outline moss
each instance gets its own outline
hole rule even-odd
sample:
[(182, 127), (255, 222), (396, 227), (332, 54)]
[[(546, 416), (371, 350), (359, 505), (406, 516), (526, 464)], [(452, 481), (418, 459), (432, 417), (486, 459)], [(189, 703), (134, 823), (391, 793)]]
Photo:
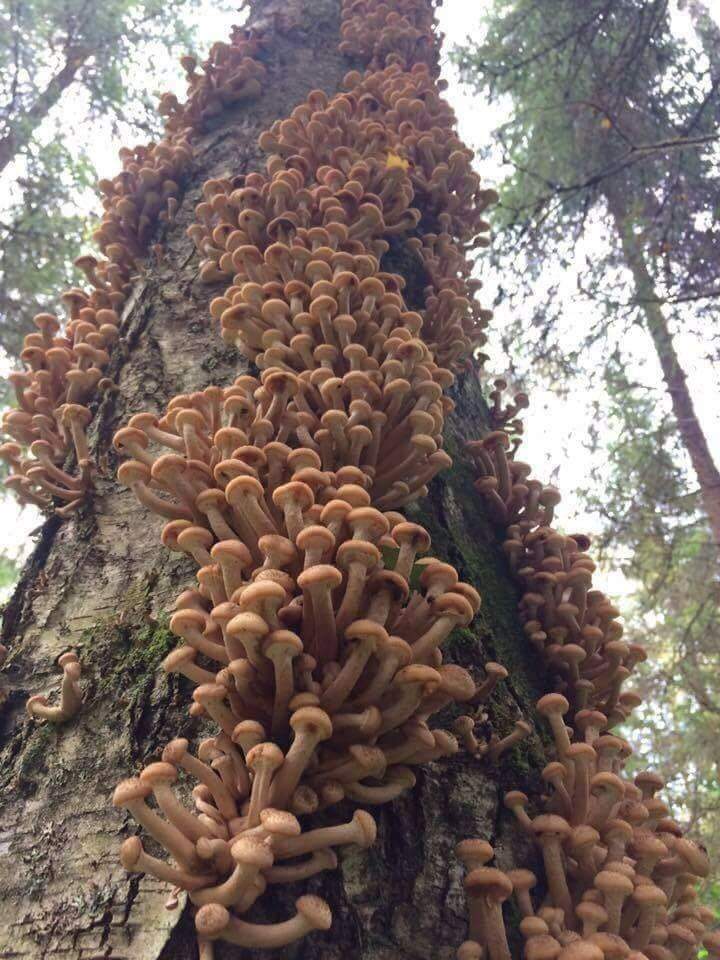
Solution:
[(459, 627), (454, 630), (448, 639), (444, 647), (447, 652), (449, 659), (455, 661), (466, 661), (469, 657), (476, 656), (481, 645), (477, 635), (472, 629), (465, 627)]
[(47, 766), (46, 762), (49, 754), (57, 739), (57, 727), (49, 723), (43, 723), (34, 725), (26, 746), (21, 755), (17, 771), (18, 782), (25, 785), (35, 782), (46, 772)]
[(93, 697), (111, 692), (115, 695), (121, 689), (123, 702), (131, 706), (147, 695), (149, 689), (154, 685), (159, 665), (164, 658), (178, 643), (168, 626), (168, 617), (164, 613), (156, 619), (151, 612), (151, 600), (156, 578), (151, 574), (128, 591), (123, 604), (116, 613), (98, 622), (84, 632), (79, 644), (83, 651), (83, 661), (91, 676), (91, 693)]

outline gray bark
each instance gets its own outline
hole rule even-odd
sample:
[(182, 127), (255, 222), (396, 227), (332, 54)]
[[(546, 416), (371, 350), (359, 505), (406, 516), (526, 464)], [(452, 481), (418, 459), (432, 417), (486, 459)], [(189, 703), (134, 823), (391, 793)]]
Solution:
[[(145, 271), (123, 317), (123, 345), (111, 362), (119, 392), (104, 399), (95, 419), (94, 446), (102, 472), (92, 501), (71, 521), (47, 520), (18, 588), (5, 610), (2, 638), (11, 651), (0, 678), (8, 695), (0, 716), (0, 958), (179, 960), (196, 956), (189, 910), (166, 911), (167, 888), (151, 879), (127, 876), (116, 859), (120, 841), (136, 826), (111, 808), (110, 799), (115, 783), (155, 757), (172, 736), (198, 737), (198, 725), (188, 718), (189, 687), (157, 669), (174, 642), (162, 619), (180, 589), (193, 582), (194, 569), (159, 544), (160, 519), (151, 516), (115, 481), (111, 434), (136, 411), (160, 409), (172, 395), (231, 380), (243, 369), (238, 353), (222, 344), (206, 305), (219, 291), (197, 283), (197, 257), (185, 233), (205, 178), (259, 169), (264, 161), (256, 144), (258, 134), (276, 118), (285, 116), (315, 86), (334, 93), (349, 65), (338, 53), (339, 0), (272, 3), (255, 3), (254, 21), (273, 24), (274, 36), (266, 56), (268, 78), (262, 99), (226, 115), (198, 142), (197, 165), (175, 223), (156, 238), (165, 248), (164, 260)], [(375, 811), (381, 829), (374, 849), (343, 854), (340, 869), (303, 885), (329, 899), (335, 918), (330, 932), (306, 939), (286, 954), (306, 960), (432, 958), (448, 960), (467, 933), (461, 872), (452, 852), (456, 841), (468, 835), (483, 836), (495, 843), (501, 866), (527, 862), (526, 849), (501, 806), (501, 794), (512, 786), (527, 790), (542, 759), (542, 744), (536, 734), (494, 767), (461, 755), (423, 770), (411, 795)], [(449, 656), (481, 676), (484, 661), (498, 659), (510, 670), (510, 678), (492, 700), (488, 711), (494, 728), (503, 736), (541, 692), (542, 668), (527, 646), (515, 614), (517, 596), (461, 454), (462, 440), (474, 437), (487, 416), (474, 373), (460, 377), (447, 439), (456, 467), (434, 483), (427, 502), (408, 512), (430, 528), (435, 554), (454, 562), (483, 595), (483, 608), (473, 625), (450, 641)], [(81, 653), (85, 701), (80, 715), (60, 728), (30, 721), (24, 711), (26, 698), (58, 688), (54, 658), (72, 644)], [(300, 890), (287, 890), (263, 908), (266, 919), (281, 919)], [(240, 956), (238, 948), (222, 947), (218, 957)]]

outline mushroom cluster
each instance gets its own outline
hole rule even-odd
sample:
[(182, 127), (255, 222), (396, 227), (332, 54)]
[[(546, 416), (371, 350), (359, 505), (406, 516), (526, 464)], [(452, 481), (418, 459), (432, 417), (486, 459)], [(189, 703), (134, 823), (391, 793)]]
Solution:
[(113, 178), (100, 180), (98, 184), (104, 211), (99, 225), (93, 234), (93, 239), (110, 260), (127, 278), (140, 259), (145, 255), (150, 237), (160, 219), (172, 219), (177, 208), (181, 183), (192, 162), (192, 148), (187, 131), (167, 136), (157, 143), (121, 149), (119, 153), (122, 164), (122, 171)]
[(542, 812), (532, 818), (528, 811), (529, 798), (518, 790), (506, 794), (505, 803), (541, 850), (548, 893), (537, 911), (529, 894), (537, 880), (529, 870), (502, 871), (488, 866), (493, 850), (484, 840), (465, 840), (457, 850), (467, 869), (466, 886), (471, 914), (470, 941), (461, 947), (457, 957), (490, 956), (491, 960), (510, 960), (500, 904), (514, 892), (520, 914), (526, 960), (608, 960), (690, 960), (703, 947), (714, 957), (720, 948), (720, 934), (709, 931), (715, 914), (697, 902), (697, 885), (710, 871), (705, 852), (687, 838), (657, 794), (665, 784), (653, 771), (639, 771), (631, 781), (623, 772), (633, 750), (614, 730), (642, 702), (635, 692), (622, 689), (636, 665), (647, 658), (644, 646), (624, 642), (619, 609), (591, 583), (595, 565), (588, 553), (590, 538), (582, 534), (562, 535), (551, 526), (560, 495), (557, 489), (531, 478), (531, 467), (515, 458), (509, 434), (523, 434), (514, 419), (527, 400), (522, 393), (503, 408), (504, 381), (495, 381), (493, 431), (465, 446), (478, 474), (476, 485), (491, 518), (506, 531), (502, 549), (522, 590), (519, 611), (527, 638), (546, 660), (556, 688), (536, 705), (551, 727), (557, 756), (541, 772), (549, 791)]
[(23, 504), (30, 503), (65, 517), (74, 512), (92, 487), (92, 466), (85, 431), (93, 415), (92, 405), (112, 383), (103, 373), (119, 335), (120, 316), (158, 222), (173, 219), (179, 203), (182, 182), (192, 162), (192, 139), (220, 106), (259, 95), (264, 66), (252, 58), (260, 49), (261, 38), (246, 39), (238, 33), (230, 44), (215, 44), (201, 74), (193, 58), (182, 58), (188, 75), (188, 100), (182, 105), (170, 94), (162, 98), (159, 111), (167, 116), (164, 138), (156, 143), (119, 150), (123, 169), (116, 177), (98, 182), (104, 213), (93, 238), (103, 256), (82, 255), (74, 263), (86, 275), (89, 289), (70, 288), (60, 298), (69, 315), (64, 325), (53, 314), (41, 313), (33, 319), (38, 331), (27, 334), (20, 357), (25, 369), (9, 375), (18, 405), (4, 413), (2, 424), (8, 441), (0, 445), (0, 456), (10, 468), (5, 484)]
[(262, 37), (256, 30), (249, 36), (242, 27), (233, 27), (230, 43), (218, 42), (213, 44), (206, 60), (202, 65), (198, 65), (196, 58), (190, 55), (183, 56), (180, 61), (186, 73), (187, 89), (185, 102), (180, 103), (174, 94), (166, 93), (160, 97), (159, 112), (165, 119), (166, 132), (183, 134), (189, 127), (194, 132), (200, 132), (206, 129), (208, 121), (225, 110), (242, 102), (257, 98), (262, 93), (262, 83), (266, 74), (266, 69), (258, 57), (264, 47)]
[[(706, 853), (686, 837), (657, 794), (664, 784), (660, 776), (642, 771), (631, 780), (623, 772), (630, 750), (625, 740), (603, 733), (605, 716), (589, 710), (576, 713), (572, 740), (564, 721), (570, 705), (561, 694), (547, 694), (537, 706), (550, 723), (558, 757), (544, 768), (542, 776), (550, 791), (542, 811), (533, 817), (527, 811), (528, 798), (517, 790), (505, 795), (505, 805), (513, 811), (523, 830), (536, 841), (544, 865), (546, 892), (535, 907), (532, 893), (538, 878), (527, 869), (504, 871), (488, 865), (495, 853), (484, 839), (462, 841), (456, 850), (466, 869), (465, 885), (470, 913), (469, 937), (478, 958), (486, 953), (491, 960), (510, 960), (501, 904), (513, 894), (520, 914), (525, 960), (646, 960), (686, 960), (703, 946), (712, 954), (717, 953), (720, 937), (709, 929), (714, 920), (713, 911), (698, 902), (696, 886), (710, 871)], [(465, 944), (457, 958), (474, 956)]]
[(260, 366), (281, 361), (293, 369), (308, 362), (301, 354), (324, 342), (340, 350), (348, 333), (374, 349), (398, 311), (406, 310), (402, 297), (405, 280), (396, 273), (378, 273), (393, 238), (402, 238), (426, 284), (416, 332), (441, 366), (451, 367), (484, 340), (483, 330), (490, 315), (473, 300), (479, 283), (470, 279), (469, 250), (487, 243), (484, 209), (495, 199), (494, 191), (481, 189), (471, 165), (472, 155), (455, 134), (453, 112), (440, 96), (430, 70), (421, 62), (408, 71), (390, 57), (390, 64), (381, 70), (347, 74), (346, 91), (331, 98), (317, 89), (286, 120), (278, 121), (258, 139), (261, 148), (269, 154), (265, 172), (208, 181), (189, 233), (202, 256), (201, 279), (208, 283), (231, 281), (223, 296), (212, 301), (211, 314), (220, 320), (223, 336)]
[(343, 0), (340, 51), (353, 58), (357, 58), (377, 68), (389, 62), (401, 63), (405, 67), (418, 63), (424, 63), (436, 73), (442, 39), (442, 35), (434, 30), (433, 6), (424, 0), (397, 0), (391, 3), (372, 0)]
[[(171, 520), (162, 531), (166, 546), (189, 553), (198, 564), (198, 588), (181, 593), (169, 626), (184, 642), (163, 661), (166, 672), (183, 674), (194, 686), (190, 715), (212, 719), (220, 732), (200, 746), (198, 758), (188, 759), (186, 742), (176, 741), (136, 780), (121, 784), (115, 802), (126, 806), (175, 860), (178, 869), (142, 857), (136, 867), (189, 891), (195, 904), (221, 906), (223, 923), (208, 927), (210, 910), (198, 911), (196, 922), (199, 939), (218, 937), (243, 944), (244, 927), (235, 923), (262, 892), (265, 882), (294, 881), (335, 864), (327, 849), (332, 836), (361, 835), (370, 844), (375, 826), (367, 814), (355, 813), (354, 826), (302, 830), (298, 819), (347, 800), (368, 805), (387, 803), (415, 784), (412, 766), (455, 754), (459, 744), (451, 732), (427, 723), (449, 705), (482, 700), (493, 690), (487, 680), (478, 687), (466, 669), (443, 662), (441, 647), (455, 627), (471, 623), (481, 599), (470, 585), (459, 582), (455, 568), (426, 555), (431, 541), (423, 527), (405, 521), (401, 514), (372, 508), (367, 490), (352, 481), (329, 485), (317, 466), (307, 466), (309, 451), (298, 449), (287, 455), (298, 479), (276, 483), (265, 502), (262, 483), (253, 472), (236, 472), (227, 485), (229, 509), (210, 506), (203, 526), (186, 519)], [(168, 763), (179, 765), (201, 783), (193, 790), (194, 812), (154, 796), (165, 817), (184, 836), (185, 856), (159, 835), (158, 815), (126, 805), (123, 798), (144, 799), (151, 791), (144, 784), (162, 766), (171, 781), (178, 773)], [(236, 861), (248, 836), (265, 851), (250, 879)], [(217, 860), (201, 862), (207, 839), (213, 839)], [(281, 869), (272, 865), (283, 858), (294, 862)], [(198, 834), (197, 819), (207, 828)]]
[(506, 529), (503, 551), (522, 590), (519, 611), (526, 637), (543, 656), (557, 679), (556, 689), (567, 695), (574, 711), (600, 711), (608, 730), (624, 721), (641, 702), (636, 693), (620, 689), (637, 664), (647, 659), (643, 645), (624, 642), (620, 612), (601, 590), (593, 588), (592, 577), (596, 565), (588, 553), (590, 538), (583, 534), (563, 535), (550, 526), (560, 495), (557, 489), (530, 477), (531, 467), (508, 455), (509, 438), (506, 430), (495, 430), (480, 441), (472, 441), (465, 446), (479, 473), (476, 487), (485, 502), (489, 515)]
[[(454, 628), (471, 623), (481, 598), (450, 566), (426, 555), (431, 543), (424, 528), (406, 521), (398, 509), (424, 495), (434, 474), (451, 463), (442, 446), (443, 421), (454, 405), (444, 394), (454, 381), (450, 367), (481, 340), (487, 314), (474, 304), (466, 254), (489, 229), (481, 215), (493, 195), (481, 189), (427, 64), (407, 66), (403, 57), (436, 48), (430, 5), (419, 2), (397, 17), (380, 4), (344, 5), (343, 50), (350, 53), (358, 15), (377, 19), (380, 46), (354, 51), (376, 69), (346, 77), (348, 92), (329, 98), (319, 90), (260, 137), (268, 172), (209, 180), (189, 232), (201, 256), (200, 277), (205, 283), (231, 282), (210, 308), (225, 338), (260, 369), (259, 378), (243, 373), (233, 384), (173, 398), (161, 416), (138, 412), (113, 439), (124, 458), (117, 475), (149, 509), (166, 519), (161, 540), (197, 562), (197, 588), (182, 592), (170, 623), (183, 642), (164, 662), (166, 672), (183, 674), (194, 686), (190, 714), (212, 720), (220, 730), (191, 757), (185, 741), (176, 741), (135, 780), (119, 785), (116, 803), (129, 809), (177, 864), (147, 858), (137, 837), (125, 842), (123, 862), (188, 890), (203, 958), (217, 938), (244, 946), (279, 945), (331, 922), (327, 905), (301, 897), (294, 919), (262, 928), (241, 919), (269, 883), (296, 880), (334, 865), (331, 843), (372, 843), (374, 822), (360, 810), (350, 824), (313, 829), (299, 820), (346, 799), (368, 805), (387, 803), (415, 784), (412, 767), (456, 753), (459, 742), (433, 716), (456, 703), (479, 707), (505, 671), (490, 663), (479, 686), (467, 670), (443, 661), (442, 646)], [(407, 308), (404, 277), (382, 267), (393, 238), (401, 239), (426, 286), (421, 312)], [(180, 767), (196, 779), (193, 811), (181, 804), (171, 789)], [(493, 737), (486, 749), (493, 760), (530, 730), (520, 722), (507, 738)], [(163, 818), (145, 803), (152, 792)]]
[[(207, 513), (211, 505), (223, 516), (231, 510), (237, 484), (229, 486), (236, 477), (254, 478), (262, 510), (270, 516), (279, 512), (272, 502), (276, 488), (293, 480), (301, 483), (305, 499), (313, 494), (321, 505), (333, 497), (337, 486), (350, 481), (367, 489), (367, 498), (381, 509), (395, 509), (425, 494), (431, 477), (452, 462), (441, 448), (444, 410), (448, 406), (441, 389), (448, 372), (423, 359), (428, 350), (417, 339), (402, 339), (399, 334), (386, 340), (382, 363), (370, 371), (350, 369), (339, 377), (328, 365), (297, 373), (272, 366), (258, 379), (244, 375), (228, 388), (211, 387), (199, 393), (174, 397), (160, 419), (148, 412), (138, 413), (113, 437), (117, 451), (132, 458), (121, 465), (118, 476), (150, 509), (169, 519), (188, 519), (225, 530), (227, 524)], [(351, 343), (346, 349), (346, 356), (365, 355), (363, 346)]]
[[(80, 257), (78, 263), (93, 279), (95, 286), (91, 293), (70, 289), (61, 297), (69, 314), (63, 330), (57, 317), (48, 313), (40, 313), (33, 319), (37, 332), (26, 335), (21, 358), (27, 369), (9, 374), (18, 406), (5, 411), (2, 419), (3, 431), (9, 439), (0, 446), (0, 456), (10, 468), (4, 485), (13, 491), (21, 503), (32, 503), (46, 510), (55, 502), (62, 504), (57, 511), (62, 517), (70, 514), (82, 501), (92, 482), (92, 464), (85, 432), (91, 418), (90, 401), (110, 383), (103, 375), (113, 345), (118, 339), (119, 309), (125, 297), (123, 273), (107, 261), (100, 263), (93, 257)], [(74, 465), (64, 464), (70, 454)]]

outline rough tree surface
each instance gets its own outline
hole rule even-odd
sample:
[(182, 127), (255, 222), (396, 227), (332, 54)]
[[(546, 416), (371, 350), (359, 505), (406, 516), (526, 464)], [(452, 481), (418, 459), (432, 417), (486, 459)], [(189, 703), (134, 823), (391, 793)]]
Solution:
[[(198, 737), (201, 728), (187, 717), (187, 681), (165, 677), (158, 665), (176, 641), (167, 628), (166, 611), (181, 588), (193, 582), (194, 565), (159, 545), (160, 522), (114, 481), (113, 432), (138, 410), (160, 410), (172, 395), (230, 382), (243, 369), (236, 351), (224, 346), (206, 307), (218, 290), (197, 283), (197, 256), (186, 233), (205, 178), (260, 169), (264, 161), (256, 145), (258, 134), (278, 117), (283, 117), (315, 87), (334, 93), (350, 64), (337, 53), (340, 0), (256, 0), (250, 23), (273, 31), (264, 60), (270, 74), (260, 100), (225, 114), (197, 144), (197, 161), (175, 223), (155, 239), (165, 248), (160, 264), (149, 264), (123, 314), (121, 345), (110, 368), (120, 390), (104, 399), (91, 434), (101, 471), (96, 494), (75, 518), (62, 524), (54, 517), (43, 525), (35, 551), (4, 614), (2, 639), (11, 651), (0, 680), (8, 695), (0, 716), (0, 958), (115, 958), (184, 960), (195, 955), (193, 928), (183, 908), (167, 911), (168, 888), (153, 879), (127, 875), (117, 862), (118, 847), (132, 824), (109, 805), (115, 782), (138, 771), (172, 736)], [(453, 847), (464, 836), (484, 836), (494, 844), (500, 867), (527, 862), (528, 852), (501, 807), (502, 792), (512, 786), (529, 790), (533, 772), (542, 765), (542, 743), (535, 735), (502, 758), (502, 769), (461, 755), (420, 769), (416, 789), (393, 804), (374, 809), (380, 826), (377, 844), (368, 851), (342, 854), (340, 870), (318, 876), (302, 887), (326, 897), (335, 915), (332, 928), (276, 954), (301, 958), (384, 960), (408, 958), (449, 959), (466, 932), (464, 893)], [(456, 466), (432, 484), (430, 498), (408, 510), (408, 518), (425, 524), (433, 538), (433, 553), (455, 564), (461, 577), (482, 592), (483, 606), (471, 629), (458, 631), (448, 646), (449, 658), (482, 676), (481, 663), (499, 659), (511, 673), (489, 705), (490, 722), (504, 736), (520, 716), (532, 717), (531, 704), (542, 691), (542, 666), (527, 646), (515, 615), (516, 595), (460, 453), (463, 440), (476, 436), (487, 416), (475, 374), (468, 373), (451, 393), (458, 406), (445, 435)], [(81, 653), (85, 701), (81, 714), (64, 727), (32, 722), (23, 709), (29, 695), (57, 690), (60, 677), (53, 660), (71, 645)], [(387, 263), (408, 278), (410, 306), (423, 285), (401, 250), (393, 249)], [(291, 888), (278, 897), (266, 919), (283, 919), (296, 894)], [(217, 944), (219, 958), (239, 956), (239, 948)]]

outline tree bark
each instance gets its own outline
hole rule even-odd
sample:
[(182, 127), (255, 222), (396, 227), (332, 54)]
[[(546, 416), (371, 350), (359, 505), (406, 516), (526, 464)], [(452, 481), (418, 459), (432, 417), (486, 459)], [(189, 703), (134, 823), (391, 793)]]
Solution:
[(636, 300), (645, 320), (645, 327), (651, 338), (661, 368), (666, 390), (670, 398), (680, 440), (689, 457), (697, 479), (704, 508), (706, 512), (714, 544), (720, 546), (720, 472), (715, 463), (696, 413), (687, 382), (687, 378), (676, 351), (666, 317), (658, 300), (651, 275), (644, 257), (642, 246), (635, 237), (629, 223), (623, 201), (612, 189), (607, 189), (605, 194), (627, 267), (632, 272)]
[[(120, 389), (104, 399), (94, 419), (94, 451), (102, 469), (95, 496), (79, 515), (62, 525), (55, 517), (43, 524), (35, 551), (5, 612), (1, 637), (11, 651), (0, 679), (7, 691), (0, 730), (0, 957), (84, 959), (99, 957), (180, 960), (196, 956), (189, 910), (166, 911), (167, 888), (150, 878), (127, 875), (117, 861), (118, 844), (134, 825), (109, 805), (115, 782), (136, 772), (174, 736), (202, 737), (201, 726), (188, 718), (189, 687), (157, 669), (175, 643), (163, 615), (181, 589), (195, 581), (192, 565), (160, 546), (160, 518), (150, 516), (115, 480), (111, 434), (137, 410), (160, 410), (173, 394), (230, 382), (244, 367), (236, 351), (223, 345), (207, 305), (219, 290), (198, 284), (198, 259), (186, 234), (204, 179), (261, 168), (258, 134), (317, 87), (334, 93), (349, 65), (338, 53), (340, 0), (265, 0), (255, 3), (250, 25), (274, 31), (265, 59), (269, 75), (260, 101), (227, 113), (196, 145), (196, 166), (175, 222), (155, 237), (164, 249), (163, 261), (146, 269), (122, 318), (122, 348), (114, 354), (111, 371)], [(374, 809), (379, 825), (378, 843), (368, 851), (344, 853), (339, 869), (283, 893), (266, 911), (267, 920), (285, 917), (294, 898), (309, 888), (329, 900), (335, 919), (328, 934), (315, 934), (281, 955), (310, 960), (401, 960), (413, 958), (448, 960), (466, 935), (465, 901), (453, 844), (466, 835), (491, 839), (502, 868), (533, 859), (501, 804), (502, 792), (513, 787), (532, 793), (533, 773), (544, 763), (542, 742), (536, 733), (495, 766), (461, 755), (421, 769), (414, 791), (393, 804)], [(543, 667), (527, 644), (516, 616), (517, 594), (461, 453), (463, 440), (475, 437), (488, 416), (474, 372), (461, 375), (452, 395), (458, 406), (447, 427), (447, 446), (456, 466), (433, 483), (429, 497), (407, 514), (430, 529), (435, 554), (450, 561), (483, 595), (483, 607), (471, 628), (454, 634), (447, 655), (482, 678), (482, 663), (499, 659), (511, 673), (488, 707), (492, 726), (502, 737), (520, 716), (534, 718), (532, 704), (543, 691)], [(28, 695), (57, 689), (59, 676), (52, 661), (70, 645), (78, 649), (83, 665), (84, 704), (80, 714), (63, 727), (33, 723), (24, 712)], [(409, 291), (423, 289), (411, 256), (394, 246), (388, 266), (407, 275)], [(218, 957), (239, 957), (237, 948), (221, 944)]]

